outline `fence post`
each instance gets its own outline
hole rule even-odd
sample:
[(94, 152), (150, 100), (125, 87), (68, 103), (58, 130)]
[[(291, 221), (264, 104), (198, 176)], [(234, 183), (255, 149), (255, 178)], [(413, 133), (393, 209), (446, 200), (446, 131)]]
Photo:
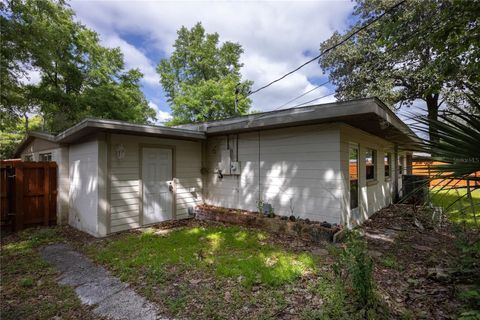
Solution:
[(474, 220), (476, 226), (478, 226), (477, 218), (476, 215), (475, 206), (471, 192), (470, 185), (470, 179), (468, 178), (466, 178), (467, 184), (467, 194), (468, 192), (467, 198), (469, 199), (472, 212)]
[(24, 225), (24, 172), (22, 163), (17, 163), (13, 166), (15, 166), (15, 197), (16, 195), (15, 229), (17, 231), (22, 230)]
[(50, 168), (48, 164), (49, 163), (45, 163), (43, 167), (44, 167), (44, 192), (43, 190), (44, 196), (44, 209), (43, 222), (44, 226), (48, 226), (49, 225), (50, 205)]

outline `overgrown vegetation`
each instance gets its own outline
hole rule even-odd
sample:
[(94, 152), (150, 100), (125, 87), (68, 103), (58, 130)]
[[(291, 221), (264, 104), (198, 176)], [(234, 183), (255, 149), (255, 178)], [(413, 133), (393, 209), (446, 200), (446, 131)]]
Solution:
[(59, 286), (56, 281), (56, 272), (42, 259), (37, 251), (38, 247), (47, 244), (62, 241), (62, 237), (58, 233), (56, 229), (46, 229), (34, 230), (30, 229), (19, 233), (15, 240), (7, 243), (2, 243), (1, 260), (1, 275), (2, 297), (0, 301), (2, 319), (51, 319), (55, 317), (60, 317), (66, 319), (96, 319), (89, 311), (83, 307), (71, 287)]
[(354, 230), (348, 232), (345, 238), (345, 245), (339, 250), (333, 250), (336, 254), (337, 261), (333, 266), (335, 274), (339, 279), (352, 294), (352, 299), (356, 306), (357, 313), (371, 318), (377, 312), (378, 300), (375, 291), (375, 287), (373, 277), (373, 262), (368, 253), (367, 243), (358, 231)]

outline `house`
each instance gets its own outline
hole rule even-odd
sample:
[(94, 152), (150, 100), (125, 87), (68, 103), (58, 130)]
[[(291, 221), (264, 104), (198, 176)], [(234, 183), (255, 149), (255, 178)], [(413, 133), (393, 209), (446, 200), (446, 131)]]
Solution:
[(97, 237), (166, 220), (188, 218), (196, 206), (203, 203), (219, 206), (257, 211), (260, 203), (268, 203), (276, 214), (305, 218), (350, 226), (360, 223), (376, 211), (390, 204), (401, 192), (401, 182), (417, 136), (389, 108), (376, 98), (370, 98), (268, 112), (203, 123), (169, 127), (132, 124), (120, 121), (87, 119), (55, 136), (32, 131), (16, 151), (17, 155), (26, 160), (49, 159), (58, 162), (58, 223), (67, 223)]

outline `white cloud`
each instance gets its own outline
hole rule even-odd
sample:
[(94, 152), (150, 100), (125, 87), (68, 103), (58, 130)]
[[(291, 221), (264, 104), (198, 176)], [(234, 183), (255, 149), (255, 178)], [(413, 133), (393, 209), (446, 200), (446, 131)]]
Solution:
[(152, 108), (156, 110), (157, 114), (157, 124), (161, 124), (170, 120), (171, 120), (172, 117), (170, 113), (165, 111), (160, 110), (160, 109), (157, 104), (152, 101), (149, 101), (148, 105)]
[[(300, 65), (318, 52), (320, 43), (327, 38), (336, 30), (343, 30), (346, 26), (346, 19), (351, 13), (354, 3), (347, 1), (255, 2), (205, 2), (115, 1), (73, 1), (72, 6), (81, 21), (101, 34), (108, 43), (122, 47), (128, 67), (139, 67), (145, 74), (145, 83), (161, 90), (155, 70), (155, 65), (159, 62), (149, 60), (142, 50), (150, 50), (168, 55), (172, 52), (177, 30), (183, 25), (191, 27), (200, 20), (208, 33), (219, 32), (220, 41), (232, 41), (240, 43), (245, 51), (241, 58), (244, 65), (242, 72), (244, 78), (255, 81), (254, 88), (259, 87)], [(319, 66), (314, 62), (302, 70), (274, 85), (252, 96), (254, 110), (269, 110), (312, 88), (309, 78), (322, 76), (322, 72)], [(120, 34), (139, 35), (148, 42), (148, 48), (136, 48), (121, 39)], [(306, 96), (304, 101), (327, 93), (327, 88), (322, 88)]]
[(156, 72), (155, 67), (152, 61), (147, 58), (141, 51), (116, 35), (109, 35), (102, 41), (105, 46), (114, 48), (115, 47), (120, 47), (123, 54), (127, 69), (138, 68), (144, 74), (143, 81), (150, 85), (158, 85), (160, 80), (159, 76)]
[(40, 82), (41, 80), (41, 74), (39, 69), (32, 67), (28, 67), (26, 74), (21, 76), (18, 80), (22, 83), (26, 85), (30, 85), (28, 84), (34, 85)]

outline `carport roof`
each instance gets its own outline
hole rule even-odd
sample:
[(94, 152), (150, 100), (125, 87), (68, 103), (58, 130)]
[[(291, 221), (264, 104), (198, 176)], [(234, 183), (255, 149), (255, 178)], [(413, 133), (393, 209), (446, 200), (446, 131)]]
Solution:
[(413, 148), (419, 139), (411, 129), (391, 110), (377, 98), (366, 98), (353, 100), (313, 105), (254, 114), (215, 121), (183, 125), (172, 127), (134, 124), (122, 121), (87, 118), (79, 123), (55, 136), (41, 132), (30, 132), (25, 140), (20, 144), (15, 153), (17, 157), (26, 145), (34, 138), (38, 138), (61, 144), (74, 143), (88, 135), (99, 132), (103, 132), (161, 137), (188, 140), (205, 140), (207, 136), (289, 127), (320, 123), (334, 122), (345, 123), (369, 133), (397, 143), (404, 148)]

